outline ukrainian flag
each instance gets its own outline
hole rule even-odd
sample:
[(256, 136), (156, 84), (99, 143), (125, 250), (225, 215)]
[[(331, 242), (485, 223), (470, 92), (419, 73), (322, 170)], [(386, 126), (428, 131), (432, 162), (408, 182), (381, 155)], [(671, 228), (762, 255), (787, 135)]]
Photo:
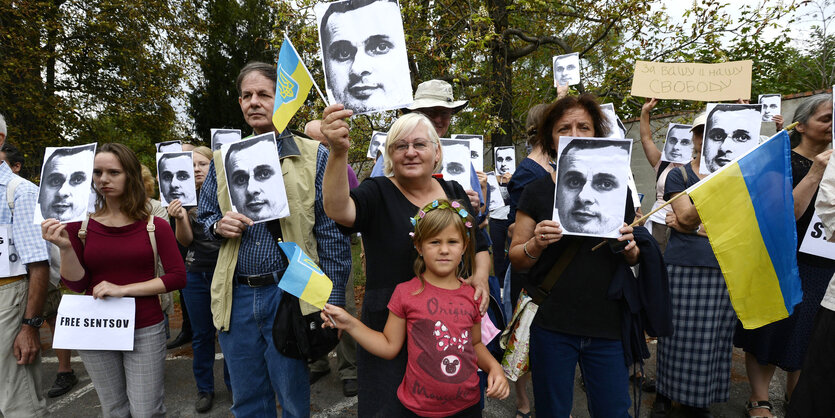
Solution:
[(285, 35), (279, 54), (277, 66), (277, 80), (272, 122), (279, 133), (284, 130), (289, 122), (304, 102), (313, 84), (313, 79), (291, 42)]
[(792, 192), (792, 181), (789, 138), (786, 131), (782, 131), (748, 153), (712, 174), (687, 190), (700, 216), (725, 279), (733, 306), (745, 329), (757, 328), (787, 317), (792, 314), (795, 305), (801, 301), (802, 293), (796, 256), (797, 240)]
[(278, 245), (288, 258), (288, 266), (278, 285), (281, 289), (318, 308), (322, 309), (329, 298), (333, 287), (333, 283), (307, 254), (294, 242), (279, 242)]

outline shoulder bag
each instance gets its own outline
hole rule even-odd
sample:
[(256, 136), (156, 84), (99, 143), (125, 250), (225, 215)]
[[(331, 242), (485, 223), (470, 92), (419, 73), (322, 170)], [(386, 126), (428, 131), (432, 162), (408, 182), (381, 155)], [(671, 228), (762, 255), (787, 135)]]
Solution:
[[(323, 321), (318, 310), (306, 315), (302, 314), (300, 303), (305, 303), (290, 293), (284, 292), (277, 308), (272, 331), (274, 344), (278, 352), (287, 357), (305, 360), (312, 362), (317, 360), (334, 349), (339, 342), (338, 330), (330, 328), (322, 328)], [(276, 243), (282, 241), (282, 236), (280, 224), (278, 220), (266, 222), (267, 228)], [(290, 263), (283, 251), (279, 251), (286, 263)]]
[(529, 358), (530, 326), (537, 312), (539, 304), (545, 301), (549, 295), (551, 289), (575, 256), (580, 246), (580, 240), (575, 240), (566, 250), (552, 267), (541, 284), (537, 285), (526, 284), (520, 295), (511, 321), (501, 335), (500, 344), (505, 351), (501, 364), (507, 378), (514, 381), (529, 371)]

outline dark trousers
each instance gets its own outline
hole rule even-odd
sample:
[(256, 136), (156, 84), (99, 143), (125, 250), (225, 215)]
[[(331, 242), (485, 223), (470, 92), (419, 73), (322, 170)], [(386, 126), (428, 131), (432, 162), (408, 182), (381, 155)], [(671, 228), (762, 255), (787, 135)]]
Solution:
[(492, 241), (494, 276), (498, 277), (502, 288), (504, 283), (505, 272), (509, 262), (506, 251), (508, 244), (508, 228), (511, 222), (507, 220), (501, 220), (490, 218), (489, 223), (490, 240)]
[(835, 396), (833, 396), (833, 387), (835, 387), (835, 312), (822, 307), (817, 312), (814, 322), (814, 328), (798, 383), (792, 395), (790, 403), (787, 408), (787, 417), (792, 418), (819, 417), (835, 417)]
[(628, 390), (628, 370), (625, 364), (622, 342), (618, 340), (577, 336), (547, 330), (536, 325), (530, 325), (530, 365), (535, 405), (538, 417), (569, 417), (573, 403), (575, 368), (579, 364), (586, 388), (590, 415), (595, 418), (601, 417), (620, 418), (629, 417), (628, 411), (631, 403)]

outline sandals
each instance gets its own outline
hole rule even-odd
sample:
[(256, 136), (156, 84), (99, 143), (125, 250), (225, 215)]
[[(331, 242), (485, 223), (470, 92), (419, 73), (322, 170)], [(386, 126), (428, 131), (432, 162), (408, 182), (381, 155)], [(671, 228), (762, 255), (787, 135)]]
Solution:
[(764, 409), (770, 412), (772, 411), (772, 404), (768, 401), (746, 401), (746, 409), (749, 414), (749, 418), (773, 418), (773, 413), (772, 417), (768, 417), (759, 415), (750, 415), (750, 411), (757, 409)]
[(532, 412), (524, 413), (520, 411), (522, 410), (516, 410), (516, 415), (517, 417), (526, 418), (532, 418)]
[(650, 378), (643, 376), (639, 376), (636, 374), (634, 374), (629, 377), (630, 382), (639, 386), (641, 390), (648, 393), (652, 393), (656, 392), (656, 382), (654, 378)]

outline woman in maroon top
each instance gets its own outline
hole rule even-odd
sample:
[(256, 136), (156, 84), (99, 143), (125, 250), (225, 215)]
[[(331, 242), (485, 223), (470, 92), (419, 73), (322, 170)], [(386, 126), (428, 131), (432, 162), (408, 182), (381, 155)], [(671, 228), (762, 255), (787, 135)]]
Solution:
[(146, 227), (150, 215), (138, 160), (133, 152), (123, 144), (109, 143), (98, 148), (94, 162), (93, 179), (96, 192), (96, 212), (90, 216), (85, 241), (79, 238), (80, 221), (63, 225), (53, 218), (42, 222), (43, 238), (59, 247), (61, 255), (60, 276), (69, 289), (99, 298), (110, 297), (134, 297), (136, 309), (134, 343), (134, 351), (78, 351), (98, 393), (104, 416), (125, 417), (156, 417), (165, 415), (163, 377), (165, 354), (165, 334), (162, 311), (156, 295), (185, 287), (186, 280), (185, 268), (169, 223), (160, 218), (153, 217), (158, 254), (165, 273), (157, 278), (155, 274), (155, 259)]

